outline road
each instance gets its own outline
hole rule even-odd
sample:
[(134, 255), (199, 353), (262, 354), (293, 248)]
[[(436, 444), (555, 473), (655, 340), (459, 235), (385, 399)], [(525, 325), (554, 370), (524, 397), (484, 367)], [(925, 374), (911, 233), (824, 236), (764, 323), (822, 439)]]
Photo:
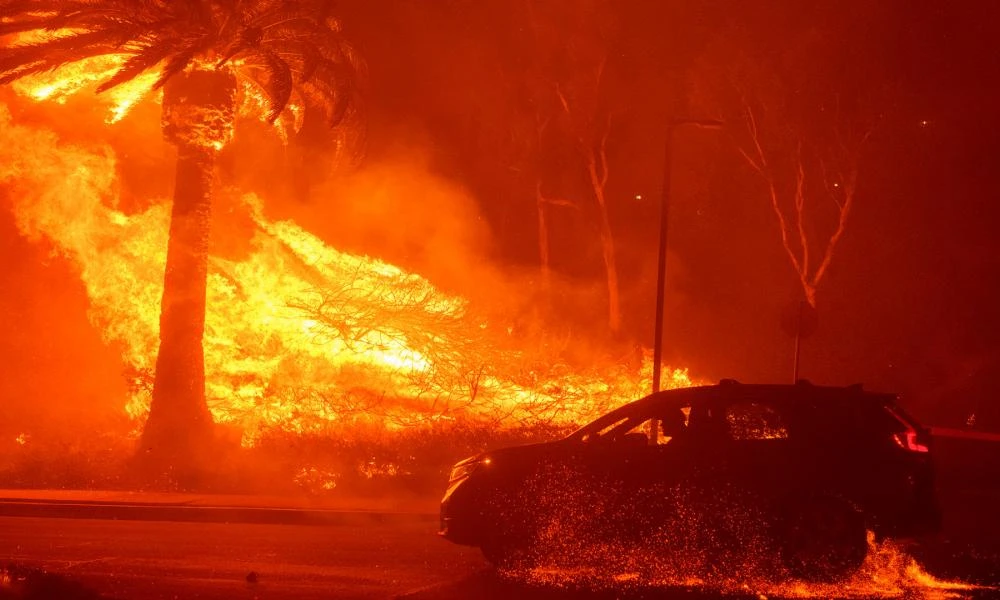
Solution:
[[(98, 520), (88, 519), (0, 518), (0, 561), (51, 570), (111, 598), (131, 599), (218, 598), (277, 599), (341, 598), (346, 599), (389, 598), (453, 579), (455, 573), (471, 573), (484, 565), (478, 551), (454, 546), (438, 539), (434, 532), (436, 523), (429, 519), (381, 521), (360, 516), (355, 522), (326, 527), (318, 526)], [(257, 583), (246, 582), (251, 571), (257, 575)]]
[[(0, 564), (15, 564), (22, 568), (42, 568), (68, 583), (108, 598), (124, 600), (224, 599), (271, 600), (323, 598), (352, 599), (460, 600), (516, 598), (520, 600), (720, 597), (706, 587), (635, 586), (625, 577), (620, 585), (584, 589), (556, 568), (545, 572), (547, 583), (540, 583), (536, 572), (529, 582), (501, 578), (485, 567), (478, 551), (443, 542), (434, 535), (435, 521), (425, 517), (386, 519), (369, 514), (323, 526), (18, 517), (0, 517)], [(966, 589), (911, 570), (908, 557), (891, 552), (875, 561), (873, 570), (848, 583), (833, 587), (769, 584), (730, 587), (728, 591), (754, 598), (787, 596), (827, 598), (890, 597), (921, 598), (964, 597), (990, 598), (1000, 596), (996, 589)], [(6, 594), (0, 583), (0, 598), (42, 597), (69, 600), (86, 597), (58, 589), (40, 595)], [(257, 582), (247, 582), (252, 572)]]

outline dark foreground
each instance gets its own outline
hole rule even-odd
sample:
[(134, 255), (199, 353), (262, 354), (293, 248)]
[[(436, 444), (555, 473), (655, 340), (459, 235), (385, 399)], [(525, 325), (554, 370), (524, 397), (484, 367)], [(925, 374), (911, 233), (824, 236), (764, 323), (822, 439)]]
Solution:
[[(0, 598), (104, 598), (150, 600), (182, 598), (213, 599), (405, 598), (419, 600), (516, 598), (520, 600), (547, 599), (778, 597), (854, 598), (867, 597), (941, 598), (946, 597), (992, 598), (1000, 595), (992, 588), (963, 589), (913, 567), (908, 554), (883, 550), (873, 571), (854, 581), (834, 586), (810, 586), (777, 582), (730, 583), (723, 591), (712, 585), (642, 580), (650, 574), (604, 573), (594, 586), (594, 574), (551, 568), (504, 578), (487, 569), (476, 550), (444, 543), (434, 535), (434, 519), (417, 517), (383, 520), (361, 515), (326, 526), (16, 517), (0, 517), (0, 565), (15, 565), (0, 576)], [(1000, 554), (974, 554), (966, 547), (939, 543), (923, 560), (956, 581), (991, 583)]]

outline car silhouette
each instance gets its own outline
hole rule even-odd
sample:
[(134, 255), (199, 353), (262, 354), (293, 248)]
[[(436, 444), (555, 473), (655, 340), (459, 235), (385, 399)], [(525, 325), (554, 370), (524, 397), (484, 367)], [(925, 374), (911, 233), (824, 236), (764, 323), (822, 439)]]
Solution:
[(878, 539), (915, 537), (935, 533), (940, 527), (940, 514), (934, 491), (929, 434), (898, 406), (895, 395), (864, 391), (861, 386), (825, 387), (801, 381), (793, 385), (757, 385), (725, 380), (716, 385), (658, 392), (609, 412), (563, 439), (547, 443), (505, 448), (467, 458), (454, 466), (442, 503), (439, 535), (455, 543), (480, 547), (487, 559), (497, 565), (538, 560), (551, 536), (633, 543), (656, 532), (679, 552), (689, 552), (692, 530), (711, 552), (748, 544), (746, 538), (753, 535), (791, 576), (821, 580), (838, 579), (859, 568), (867, 555), (869, 531)]

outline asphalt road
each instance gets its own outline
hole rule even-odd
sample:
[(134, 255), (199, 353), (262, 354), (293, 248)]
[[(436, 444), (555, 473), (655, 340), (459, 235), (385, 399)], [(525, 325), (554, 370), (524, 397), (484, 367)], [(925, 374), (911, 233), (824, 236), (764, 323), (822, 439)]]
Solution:
[[(326, 526), (18, 517), (0, 517), (0, 565), (13, 564), (39, 581), (36, 569), (45, 569), (49, 579), (29, 590), (4, 585), (0, 570), (0, 598), (56, 598), (70, 600), (97, 597), (124, 600), (224, 599), (273, 600), (323, 598), (351, 599), (462, 600), (482, 599), (553, 600), (600, 600), (616, 598), (711, 598), (723, 595), (705, 585), (635, 585), (624, 572), (619, 583), (594, 587), (577, 584), (574, 575), (553, 569), (528, 577), (502, 578), (485, 566), (477, 550), (450, 545), (434, 536), (435, 522), (428, 518), (384, 520), (361, 515)], [(1000, 591), (992, 588), (968, 588), (912, 571), (908, 556), (882, 557), (873, 571), (838, 586), (809, 586), (767, 583), (727, 589), (726, 597), (905, 598), (1000, 598)], [(966, 561), (959, 556), (958, 570)]]
[[(484, 565), (478, 551), (450, 545), (434, 535), (436, 523), (428, 519), (399, 520), (382, 523), (366, 517), (334, 526), (280, 525), (30, 518), (0, 518), (0, 564), (11, 563), (24, 567), (41, 567), (110, 598), (148, 600), (184, 598), (198, 599), (233, 598), (240, 599), (389, 598), (452, 580), (456, 573), (471, 573)], [(256, 583), (247, 583), (249, 573), (256, 573)]]

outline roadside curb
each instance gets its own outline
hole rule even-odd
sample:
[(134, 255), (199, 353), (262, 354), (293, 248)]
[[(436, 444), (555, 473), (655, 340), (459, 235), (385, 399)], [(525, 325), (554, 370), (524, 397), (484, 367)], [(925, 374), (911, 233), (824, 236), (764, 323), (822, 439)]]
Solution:
[(24, 517), (187, 522), (265, 524), (331, 526), (361, 523), (379, 523), (436, 522), (439, 516), (429, 513), (367, 510), (270, 507), (224, 506), (159, 503), (18, 499), (0, 498), (0, 517)]

